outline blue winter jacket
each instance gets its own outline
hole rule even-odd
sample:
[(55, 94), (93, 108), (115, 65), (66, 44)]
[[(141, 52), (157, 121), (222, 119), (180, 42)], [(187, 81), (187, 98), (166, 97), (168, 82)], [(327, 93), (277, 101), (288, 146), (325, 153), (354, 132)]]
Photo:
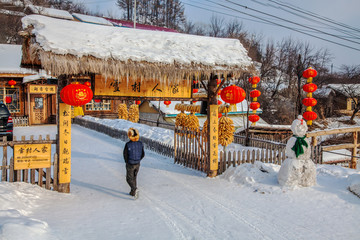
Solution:
[(144, 149), (143, 145), (141, 141), (130, 141), (128, 142), (127, 142), (124, 148), (123, 154), (125, 162), (131, 164), (139, 164), (145, 155)]

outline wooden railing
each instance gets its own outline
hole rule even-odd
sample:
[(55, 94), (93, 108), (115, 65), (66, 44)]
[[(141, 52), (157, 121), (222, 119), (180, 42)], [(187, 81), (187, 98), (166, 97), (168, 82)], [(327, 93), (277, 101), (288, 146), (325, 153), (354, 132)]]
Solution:
[[(328, 130), (318, 131), (311, 132), (307, 134), (307, 137), (310, 137), (312, 146), (317, 146), (318, 142), (317, 137), (321, 136), (332, 135), (342, 135), (347, 133), (351, 133), (352, 135), (352, 140), (351, 142), (333, 145), (326, 146), (322, 146), (322, 150), (328, 152), (330, 152), (334, 150), (347, 149), (351, 150), (352, 154), (350, 155), (351, 159), (349, 162), (349, 167), (352, 168), (356, 168), (357, 163), (357, 159), (359, 158), (358, 152), (358, 148), (360, 147), (358, 136), (360, 131), (360, 127), (351, 127), (349, 128), (341, 128)], [(345, 160), (341, 161), (333, 162), (327, 162), (329, 163), (333, 163), (335, 164), (339, 162), (345, 162)]]
[(14, 127), (25, 126), (29, 126), (28, 116), (21, 116), (19, 117), (13, 117), (13, 123)]

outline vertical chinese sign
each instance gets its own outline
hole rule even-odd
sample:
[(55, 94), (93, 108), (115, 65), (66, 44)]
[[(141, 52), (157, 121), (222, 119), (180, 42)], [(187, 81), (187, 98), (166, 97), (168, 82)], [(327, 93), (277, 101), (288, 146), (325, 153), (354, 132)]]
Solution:
[(70, 183), (71, 175), (71, 106), (64, 103), (59, 103), (59, 183), (61, 184), (66, 183)]
[(210, 131), (210, 138), (209, 142), (210, 146), (209, 145), (210, 155), (210, 172), (211, 172), (216, 175), (218, 168), (218, 105), (210, 105)]

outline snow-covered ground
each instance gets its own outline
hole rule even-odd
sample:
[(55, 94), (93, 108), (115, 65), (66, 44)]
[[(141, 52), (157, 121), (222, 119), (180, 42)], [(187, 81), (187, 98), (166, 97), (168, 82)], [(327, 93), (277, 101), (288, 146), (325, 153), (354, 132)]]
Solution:
[[(359, 171), (328, 165), (317, 166), (317, 185), (309, 188), (286, 189), (279, 186), (276, 177), (280, 166), (258, 162), (253, 165), (247, 164), (228, 169), (223, 175), (215, 178), (207, 178), (203, 173), (174, 164), (172, 159), (146, 151), (146, 156), (141, 165), (138, 181), (141, 196), (135, 201), (128, 194), (129, 188), (125, 180), (125, 164), (122, 158), (122, 151), (125, 143), (121, 141), (73, 124), (72, 129), (72, 171), (71, 194), (65, 194), (46, 190), (32, 184), (0, 182), (0, 239), (150, 239), (304, 239), (359, 239), (360, 229), (357, 225), (360, 219), (360, 199), (348, 190), (349, 185), (360, 182)], [(48, 133), (55, 137), (56, 126), (43, 126), (39, 127), (20, 127), (15, 129), (15, 136)]]

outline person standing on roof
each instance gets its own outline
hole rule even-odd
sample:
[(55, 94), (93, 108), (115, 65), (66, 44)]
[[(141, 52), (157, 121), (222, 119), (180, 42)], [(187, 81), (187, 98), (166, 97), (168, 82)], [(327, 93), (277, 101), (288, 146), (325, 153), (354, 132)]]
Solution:
[(123, 153), (123, 156), (126, 163), (126, 180), (130, 187), (131, 188), (130, 195), (135, 197), (136, 198), (138, 197), (137, 180), (137, 175), (139, 171), (140, 166), (140, 162), (144, 157), (145, 156), (144, 147), (141, 141), (139, 141), (139, 134), (138, 130), (134, 128), (130, 128), (128, 131), (128, 136), (130, 140), (125, 145)]

